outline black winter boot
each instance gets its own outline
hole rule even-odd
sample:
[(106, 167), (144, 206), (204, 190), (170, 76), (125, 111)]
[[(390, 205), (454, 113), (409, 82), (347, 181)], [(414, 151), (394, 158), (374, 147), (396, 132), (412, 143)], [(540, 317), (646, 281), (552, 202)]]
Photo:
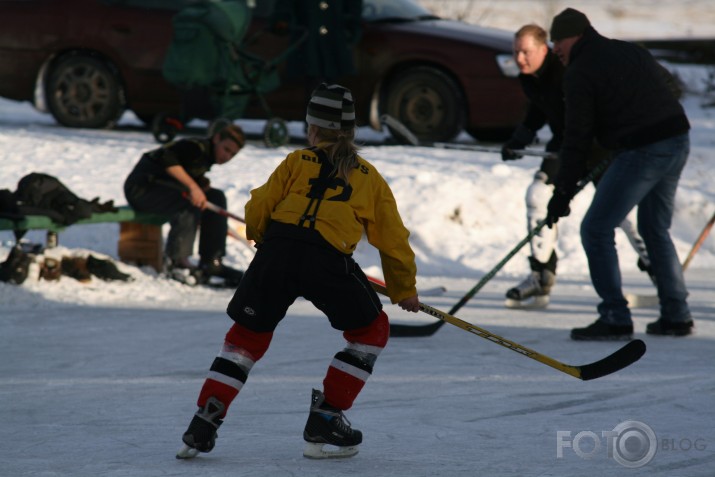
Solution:
[(633, 329), (633, 325), (613, 325), (599, 319), (590, 325), (584, 328), (574, 328), (571, 332), (571, 339), (582, 341), (603, 341), (608, 340), (612, 341), (627, 340), (632, 340)]
[(666, 321), (661, 316), (657, 321), (650, 323), (646, 326), (646, 333), (653, 335), (681, 336), (685, 336), (689, 335), (693, 332), (694, 324), (692, 320), (681, 322)]
[(227, 266), (223, 264), (221, 258), (216, 258), (212, 260), (206, 260), (202, 258), (198, 266), (202, 276), (203, 283), (210, 283), (211, 277), (217, 277), (223, 279), (223, 285), (227, 287), (237, 288), (245, 272)]

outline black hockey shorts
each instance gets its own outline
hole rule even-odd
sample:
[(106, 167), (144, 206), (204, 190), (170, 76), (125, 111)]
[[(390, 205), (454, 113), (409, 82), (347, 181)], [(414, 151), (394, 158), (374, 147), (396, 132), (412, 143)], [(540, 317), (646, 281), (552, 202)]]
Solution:
[(227, 309), (228, 315), (237, 323), (255, 332), (272, 332), (285, 315), (290, 305), (299, 297), (303, 297), (311, 302), (328, 317), (333, 328), (343, 331), (356, 329), (371, 325), (382, 309), (382, 304), (359, 266), (352, 258), (320, 245), (288, 238), (276, 237), (267, 241), (260, 246), (255, 257), (246, 271)]

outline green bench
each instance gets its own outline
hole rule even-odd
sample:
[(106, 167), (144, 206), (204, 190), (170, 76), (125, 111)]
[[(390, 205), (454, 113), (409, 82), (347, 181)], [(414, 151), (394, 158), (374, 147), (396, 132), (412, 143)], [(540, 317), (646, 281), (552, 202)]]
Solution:
[(15, 231), (34, 230), (46, 230), (52, 232), (59, 232), (66, 228), (74, 225), (104, 223), (112, 223), (131, 222), (147, 224), (161, 225), (168, 221), (168, 217), (158, 214), (138, 212), (127, 206), (122, 206), (115, 212), (107, 212), (95, 213), (91, 217), (81, 220), (69, 225), (58, 224), (49, 217), (40, 215), (31, 215), (19, 220), (13, 220), (5, 218), (0, 218), (0, 230), (11, 230)]
[(10, 230), (15, 232), (16, 237), (21, 237), (24, 232), (30, 230), (47, 230), (47, 241), (46, 246), (50, 248), (57, 244), (57, 234), (66, 228), (80, 225), (104, 223), (120, 223), (120, 235), (118, 243), (118, 251), (119, 257), (122, 261), (135, 263), (139, 265), (149, 265), (160, 271), (162, 265), (163, 243), (161, 232), (161, 225), (169, 221), (169, 217), (159, 214), (138, 212), (127, 206), (121, 206), (117, 211), (96, 213), (89, 218), (83, 219), (69, 225), (65, 225), (54, 222), (50, 217), (39, 215), (30, 215), (18, 220), (0, 218), (0, 230)]

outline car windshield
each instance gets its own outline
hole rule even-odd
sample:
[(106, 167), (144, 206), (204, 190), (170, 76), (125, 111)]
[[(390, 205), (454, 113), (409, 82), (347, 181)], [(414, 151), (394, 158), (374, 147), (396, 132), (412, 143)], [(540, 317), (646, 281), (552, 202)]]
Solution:
[(439, 18), (413, 0), (363, 0), (363, 6), (362, 17), (364, 21), (371, 22), (382, 22), (386, 23), (393, 22), (406, 22), (435, 19)]

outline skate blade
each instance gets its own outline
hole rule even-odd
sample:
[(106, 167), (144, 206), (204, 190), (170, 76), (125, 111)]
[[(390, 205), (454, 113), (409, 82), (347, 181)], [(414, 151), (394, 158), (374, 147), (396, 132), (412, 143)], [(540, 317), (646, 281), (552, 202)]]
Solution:
[(630, 294), (631, 293), (624, 295), (628, 303), (629, 307), (634, 308), (648, 308), (655, 307), (659, 306), (659, 299), (657, 295), (646, 295)]
[(505, 303), (505, 307), (512, 309), (543, 309), (547, 307), (550, 301), (548, 295), (541, 295), (528, 298), (524, 300), (517, 300), (509, 298), (506, 298)]
[(198, 450), (190, 447), (187, 445), (185, 445), (177, 452), (176, 457), (178, 459), (191, 459), (195, 457), (199, 454)]
[(329, 444), (319, 443), (306, 443), (303, 454), (304, 457), (312, 459), (349, 458), (355, 456), (358, 452), (358, 446), (334, 446)]

